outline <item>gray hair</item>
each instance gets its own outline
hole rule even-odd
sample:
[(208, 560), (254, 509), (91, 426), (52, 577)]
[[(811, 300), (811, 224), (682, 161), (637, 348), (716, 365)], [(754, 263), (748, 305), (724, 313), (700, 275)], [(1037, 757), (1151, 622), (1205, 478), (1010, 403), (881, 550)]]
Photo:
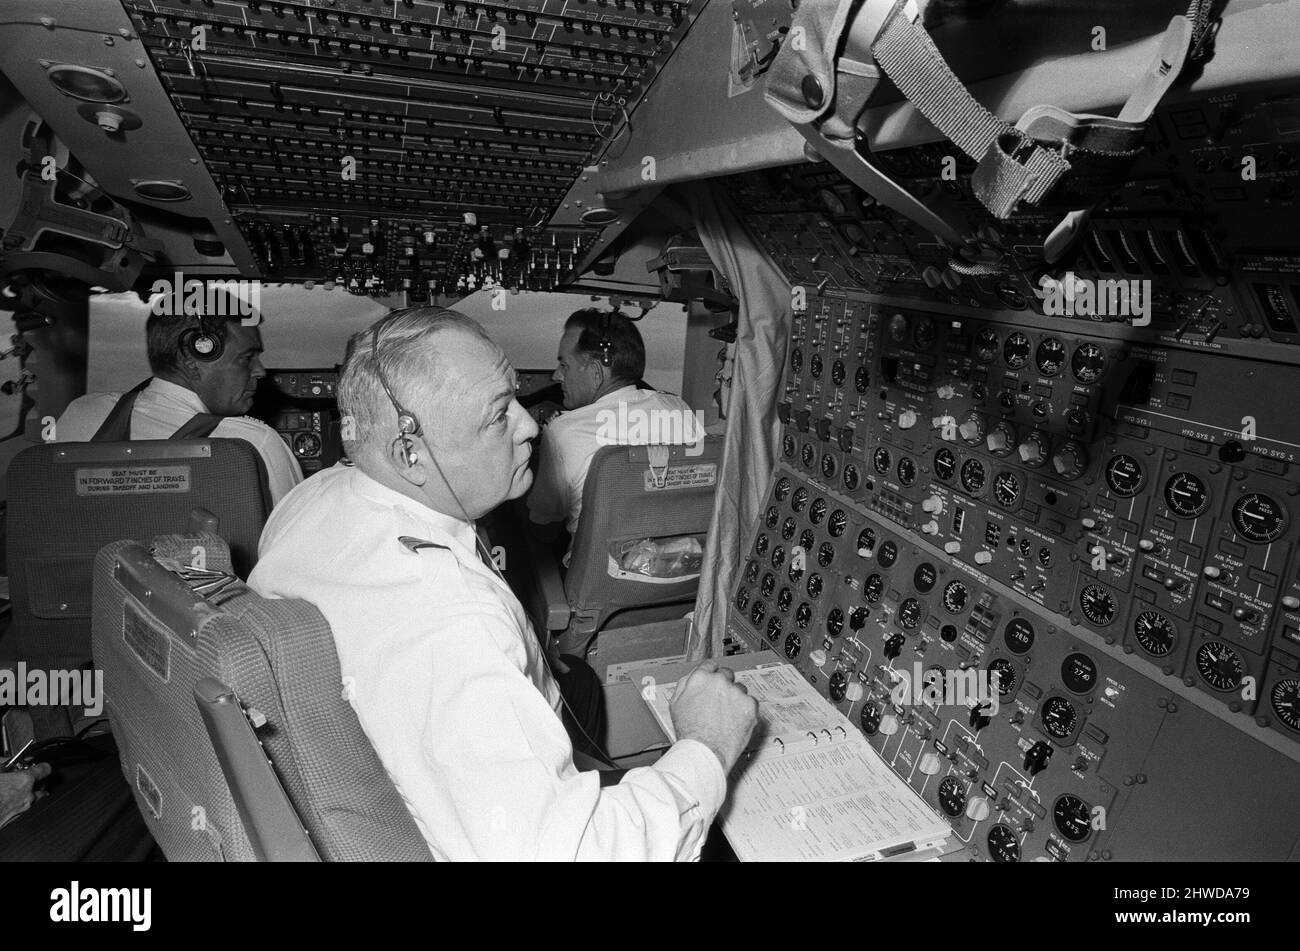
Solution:
[[(456, 311), (436, 306), (419, 306), (393, 312), (350, 338), (337, 396), (343, 421), (344, 450), (355, 460), (358, 452), (368, 448), (382, 451), (398, 434), (397, 413), (380, 380), (380, 370), (399, 403), (418, 418), (426, 434), (432, 435), (443, 414), (434, 412), (450, 376), (442, 366), (433, 337), (442, 330), (458, 329), (493, 343), (478, 322)], [(374, 332), (378, 326), (378, 350), (374, 349)]]

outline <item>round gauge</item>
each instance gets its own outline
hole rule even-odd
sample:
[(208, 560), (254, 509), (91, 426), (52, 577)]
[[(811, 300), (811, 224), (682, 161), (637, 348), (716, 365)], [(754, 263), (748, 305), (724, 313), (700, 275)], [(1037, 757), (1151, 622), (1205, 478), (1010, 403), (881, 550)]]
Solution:
[(1233, 691), (1239, 686), (1245, 674), (1244, 664), (1240, 656), (1234, 648), (1220, 641), (1208, 641), (1199, 647), (1196, 654), (1196, 669), (1201, 676), (1213, 689), (1221, 691)]
[(850, 626), (853, 631), (859, 631), (864, 627), (869, 616), (869, 611), (864, 606), (858, 605), (852, 609), (849, 615), (849, 622)]
[(995, 331), (989, 328), (984, 328), (978, 332), (975, 338), (975, 356), (978, 361), (984, 363), (990, 362), (996, 357), (999, 350), (999, 339)]
[(824, 583), (821, 575), (817, 573), (813, 573), (809, 578), (806, 587), (807, 592), (809, 596), (814, 599), (818, 598), (824, 589)]
[(300, 432), (293, 438), (293, 451), (299, 458), (315, 458), (319, 456), (323, 445), (320, 437), (314, 433), (306, 432)]
[(1035, 355), (1035, 363), (1041, 375), (1048, 376), (1054, 376), (1060, 373), (1064, 366), (1067, 354), (1066, 348), (1059, 339), (1050, 337), (1044, 339), (1037, 348)]
[(769, 572), (764, 574), (761, 586), (761, 592), (764, 597), (770, 597), (775, 589), (776, 582), (776, 578), (773, 573)]
[(902, 344), (908, 339), (908, 322), (906, 317), (900, 313), (893, 314), (889, 321), (887, 331), (890, 341), (896, 344)]
[(819, 201), (824, 209), (831, 214), (837, 216), (843, 216), (846, 212), (846, 208), (844, 202), (837, 193), (827, 188), (821, 188), (817, 194)]
[(1053, 560), (1053, 554), (1050, 548), (1042, 547), (1038, 550), (1036, 558), (1041, 566), (1046, 568), (1051, 567)]
[(788, 574), (789, 580), (793, 583), (799, 583), (803, 577), (805, 572), (805, 568), (801, 566), (799, 561), (792, 557), (790, 563)]
[(937, 581), (937, 572), (935, 566), (927, 562), (923, 562), (916, 567), (912, 581), (918, 592), (923, 594), (930, 593)]
[(829, 566), (833, 561), (835, 553), (835, 547), (829, 542), (823, 542), (818, 549), (817, 561), (819, 566), (824, 568)]
[(828, 524), (828, 532), (832, 538), (836, 538), (841, 537), (845, 532), (847, 525), (847, 516), (844, 510), (838, 508), (832, 511)]
[(883, 710), (874, 702), (868, 702), (863, 705), (859, 715), (859, 721), (864, 734), (871, 736), (876, 734), (879, 729)]
[(782, 633), (781, 618), (774, 616), (769, 619), (766, 630), (768, 641), (774, 644), (778, 642)]
[(874, 452), (872, 458), (872, 465), (876, 472), (883, 475), (888, 473), (891, 467), (892, 461), (891, 455), (887, 449), (883, 447), (879, 447)]
[(785, 457), (790, 459), (794, 458), (797, 452), (797, 442), (792, 434), (787, 433), (783, 436), (782, 443), (782, 450)]
[(841, 360), (836, 360), (832, 366), (831, 377), (833, 384), (837, 387), (842, 386), (846, 380), (847, 372), (845, 365)]
[(765, 514), (764, 522), (766, 527), (774, 530), (779, 522), (779, 509), (774, 505), (768, 508)]
[(843, 700), (847, 692), (848, 678), (842, 670), (837, 670), (832, 675), (828, 683), (828, 695), (833, 702), (837, 703)]
[(804, 550), (806, 554), (811, 552), (816, 540), (816, 536), (812, 529), (804, 529), (800, 535), (799, 544)]
[(1005, 658), (998, 658), (989, 664), (988, 670), (991, 685), (996, 679), (997, 689), (1000, 697), (1004, 698), (1009, 696), (1016, 689), (1018, 677), (1015, 665)]
[(1011, 308), (1017, 310), (1025, 310), (1028, 306), (1028, 300), (1016, 286), (1007, 280), (998, 280), (994, 286), (995, 292), (1000, 299)]
[(765, 533), (759, 533), (755, 540), (755, 544), (754, 549), (756, 554), (761, 557), (765, 555), (769, 549), (770, 545), (770, 541), (768, 537)]
[(1029, 558), (1032, 552), (1032, 545), (1028, 538), (1022, 536), (1019, 541), (1018, 546), (1018, 550), (1022, 558)]
[(956, 614), (963, 611), (969, 599), (969, 590), (965, 584), (957, 579), (948, 583), (943, 592), (942, 599), (944, 607), (949, 613)]
[(1021, 491), (1020, 479), (1013, 472), (1001, 472), (994, 479), (994, 496), (1001, 505), (1008, 507), (1014, 506), (1019, 499)]
[(734, 602), (737, 609), (743, 612), (748, 606), (750, 598), (750, 593), (747, 587), (741, 586), (738, 590)]
[(787, 657), (792, 660), (797, 659), (801, 651), (802, 643), (800, 635), (796, 632), (791, 632), (786, 638), (784, 644), (784, 652)]
[(932, 350), (937, 341), (937, 333), (934, 320), (929, 317), (919, 317), (914, 330), (914, 341), (917, 349), (924, 351)]
[(1014, 654), (1023, 655), (1032, 647), (1035, 639), (1035, 632), (1031, 623), (1026, 619), (1017, 617), (1012, 619), (1007, 625), (1004, 632), (1004, 642), (1009, 650)]
[(787, 477), (782, 477), (778, 482), (775, 488), (775, 497), (778, 502), (782, 502), (790, 495), (793, 486), (791, 480)]
[(919, 601), (915, 598), (908, 597), (900, 605), (898, 611), (898, 620), (901, 627), (907, 630), (915, 630), (921, 622), (922, 613)]
[(970, 458), (963, 463), (960, 472), (960, 482), (962, 486), (969, 494), (976, 495), (982, 493), (985, 487), (987, 478), (986, 470), (980, 459)]
[(991, 859), (996, 863), (1014, 863), (1020, 860), (1021, 853), (1020, 846), (1015, 833), (1008, 825), (999, 823), (991, 828), (988, 834), (987, 841)]
[(834, 456), (828, 452), (822, 455), (820, 463), (820, 470), (824, 478), (828, 480), (833, 478), (836, 472), (837, 464)]
[(1292, 679), (1283, 679), (1274, 684), (1270, 693), (1270, 704), (1273, 711), (1282, 722), (1286, 726), (1293, 731), (1300, 732), (1300, 680)]
[(869, 373), (866, 367), (860, 366), (855, 370), (854, 379), (854, 386), (856, 391), (860, 394), (865, 394), (870, 385)]
[(810, 496), (808, 489), (804, 487), (801, 487), (795, 491), (791, 501), (791, 508), (797, 513), (802, 511), (808, 504)]
[(746, 564), (745, 574), (745, 578), (748, 583), (752, 583), (757, 580), (761, 568), (757, 560), (752, 559)]
[(1009, 336), (1003, 346), (1003, 358), (1007, 366), (1012, 369), (1020, 369), (1027, 365), (1032, 351), (1031, 342), (1028, 336), (1020, 332), (1015, 332)]
[(770, 559), (772, 567), (779, 570), (784, 565), (785, 555), (785, 548), (779, 545), (774, 548)]
[(1261, 544), (1274, 542), (1284, 534), (1287, 524), (1286, 512), (1280, 503), (1269, 497), (1260, 493), (1249, 493), (1238, 499), (1232, 507), (1232, 520), (1237, 532), (1249, 541)]
[(877, 558), (879, 564), (883, 567), (888, 568), (892, 566), (897, 559), (898, 552), (897, 545), (892, 541), (886, 541), (881, 546)]
[(956, 817), (961, 815), (965, 807), (966, 801), (966, 791), (960, 780), (954, 776), (947, 776), (940, 784), (938, 791), (938, 802), (943, 812), (950, 817)]
[(828, 505), (824, 498), (819, 497), (813, 501), (809, 511), (809, 521), (814, 525), (820, 524), (824, 519), (828, 510)]
[(856, 489), (860, 483), (859, 471), (854, 464), (849, 464), (844, 467), (842, 478), (843, 482), (845, 488), (851, 491)]
[(1053, 822), (1060, 834), (1069, 841), (1077, 843), (1085, 841), (1091, 835), (1091, 810), (1083, 800), (1073, 794), (1063, 794), (1056, 800), (1053, 810)]
[(1134, 635), (1139, 645), (1150, 655), (1161, 657), (1168, 655), (1176, 643), (1176, 629), (1170, 620), (1157, 612), (1148, 610), (1139, 613), (1134, 622)]
[(916, 464), (910, 457), (903, 457), (898, 460), (896, 470), (897, 476), (902, 486), (910, 486), (915, 482), (917, 474)]
[(1115, 495), (1126, 498), (1135, 496), (1143, 487), (1145, 479), (1143, 470), (1138, 460), (1128, 454), (1119, 454), (1110, 459), (1105, 468), (1105, 478), (1108, 486)]
[(1202, 514), (1209, 506), (1209, 490), (1200, 478), (1188, 472), (1177, 472), (1167, 480), (1164, 490), (1164, 497), (1167, 505), (1174, 514), (1186, 518), (1193, 518)]
[(1106, 362), (1105, 352), (1096, 344), (1086, 343), (1076, 349), (1071, 359), (1071, 369), (1074, 376), (1080, 383), (1089, 384), (1096, 382), (1101, 376)]
[(950, 481), (956, 473), (956, 457), (950, 449), (944, 447), (936, 451), (934, 458), (933, 470), (936, 478), (945, 482)]
[(864, 600), (870, 604), (874, 604), (879, 602), (883, 593), (884, 585), (882, 576), (874, 572), (864, 580), (862, 590)]
[(842, 608), (836, 607), (828, 613), (826, 621), (826, 627), (828, 635), (833, 638), (839, 636), (843, 629), (844, 619), (844, 614)]
[(1065, 739), (1073, 733), (1078, 723), (1078, 713), (1073, 703), (1064, 697), (1054, 696), (1048, 698), (1044, 703), (1041, 709), (1041, 716), (1044, 728), (1048, 734), (1058, 739)]
[(814, 353), (809, 362), (809, 372), (813, 379), (820, 379), (824, 368), (823, 360), (820, 354)]
[(792, 349), (791, 358), (791, 368), (794, 373), (798, 374), (802, 371), (804, 355), (801, 348), (797, 347)]
[(1079, 694), (1085, 694), (1089, 692), (1096, 686), (1098, 674), (1095, 662), (1086, 654), (1076, 652), (1068, 655), (1061, 664), (1061, 675), (1064, 685), (1072, 692)]
[(857, 224), (853, 222), (849, 222), (842, 225), (841, 231), (846, 240), (858, 247), (865, 247), (868, 243), (868, 238), (864, 230)]
[(777, 607), (783, 613), (788, 612), (793, 602), (793, 594), (792, 589), (783, 586), (777, 600)]
[(802, 629), (807, 629), (812, 619), (812, 610), (811, 605), (807, 602), (801, 602), (795, 613), (795, 620), (797, 625)]
[(876, 537), (874, 531), (867, 527), (860, 532), (857, 541), (857, 547), (860, 555), (865, 552), (869, 555), (874, 550), (876, 542)]
[(806, 443), (801, 447), (800, 454), (800, 458), (802, 463), (805, 468), (811, 468), (816, 461), (816, 450), (811, 443)]
[(1106, 589), (1094, 584), (1089, 584), (1083, 588), (1080, 594), (1080, 606), (1086, 618), (1095, 625), (1102, 626), (1110, 624), (1114, 619), (1116, 611), (1116, 606), (1114, 598)]
[(766, 605), (764, 601), (760, 600), (755, 600), (751, 606), (750, 615), (750, 620), (755, 628), (760, 627), (766, 616)]
[(796, 532), (798, 523), (794, 517), (792, 516), (786, 518), (782, 525), (781, 536), (784, 540), (790, 540)]

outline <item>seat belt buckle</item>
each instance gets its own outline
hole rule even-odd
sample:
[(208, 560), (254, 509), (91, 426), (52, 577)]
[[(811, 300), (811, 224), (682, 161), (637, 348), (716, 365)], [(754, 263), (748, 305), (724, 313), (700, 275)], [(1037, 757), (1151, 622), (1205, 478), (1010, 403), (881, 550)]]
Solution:
[(665, 486), (670, 457), (670, 448), (665, 445), (647, 445), (648, 468), (656, 488), (661, 489)]

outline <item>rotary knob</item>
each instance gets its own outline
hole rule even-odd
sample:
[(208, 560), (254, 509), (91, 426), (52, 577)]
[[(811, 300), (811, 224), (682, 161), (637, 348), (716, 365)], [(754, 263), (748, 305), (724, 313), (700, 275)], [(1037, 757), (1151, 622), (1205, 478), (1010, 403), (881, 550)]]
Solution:
[(1049, 445), (1046, 438), (1039, 431), (1034, 430), (1027, 435), (1024, 441), (1017, 448), (1018, 455), (1023, 463), (1027, 466), (1034, 468), (1041, 466), (1048, 461)]
[(982, 416), (977, 413), (969, 413), (958, 427), (958, 432), (962, 439), (969, 444), (974, 445), (982, 441), (985, 433), (985, 424)]
[(1080, 444), (1072, 440), (1062, 445), (1052, 457), (1052, 467), (1059, 476), (1067, 481), (1075, 479), (1082, 475), (1087, 469), (1088, 463), (1087, 450)]
[(965, 812), (966, 816), (974, 822), (978, 822), (983, 821), (989, 817), (991, 809), (988, 799), (981, 796), (970, 799), (967, 804)]
[(986, 444), (990, 452), (998, 456), (1005, 456), (1011, 453), (1016, 441), (1016, 434), (1012, 424), (1004, 420), (999, 422), (988, 434), (986, 438)]

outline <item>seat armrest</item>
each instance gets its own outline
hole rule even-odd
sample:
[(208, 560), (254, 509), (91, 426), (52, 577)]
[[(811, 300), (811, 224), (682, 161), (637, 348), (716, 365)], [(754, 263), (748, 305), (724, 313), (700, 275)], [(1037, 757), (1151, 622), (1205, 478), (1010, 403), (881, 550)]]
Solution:
[(571, 612), (560, 571), (559, 562), (555, 559), (553, 547), (536, 537), (533, 533), (525, 531), (524, 535), (529, 552), (529, 563), (531, 568), (536, 609), (534, 620), (544, 623), (547, 631), (553, 632), (566, 630), (570, 622)]

